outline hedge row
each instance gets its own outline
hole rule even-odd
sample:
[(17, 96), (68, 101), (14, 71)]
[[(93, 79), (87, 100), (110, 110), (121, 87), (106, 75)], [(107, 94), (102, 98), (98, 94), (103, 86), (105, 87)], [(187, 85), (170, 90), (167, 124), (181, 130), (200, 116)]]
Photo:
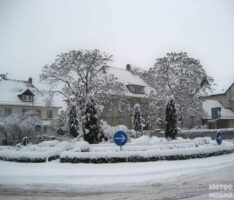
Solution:
[(48, 160), (46, 157), (42, 158), (37, 157), (33, 158), (25, 157), (17, 157), (19, 158), (13, 157), (6, 157), (2, 156), (1, 155), (0, 160), (7, 161), (21, 162), (24, 163), (40, 163), (48, 161), (46, 160), (51, 161), (59, 158), (59, 155), (54, 155), (56, 156), (52, 156), (48, 157)]
[(234, 153), (234, 149), (229, 149), (231, 150), (224, 150), (215, 152), (205, 153), (196, 154), (188, 155), (170, 155), (162, 156), (158, 155), (146, 157), (139, 156), (121, 157), (111, 157), (91, 158), (85, 158), (71, 157), (65, 156), (67, 157), (60, 157), (60, 162), (63, 163), (69, 162), (70, 163), (92, 163), (96, 164), (101, 163), (111, 163), (130, 162), (146, 162), (151, 161), (170, 160), (184, 160), (189, 159), (204, 158), (213, 156), (217, 156), (227, 154)]
[[(217, 132), (218, 131), (222, 131), (224, 140), (225, 139), (234, 139), (234, 128), (231, 128), (227, 129), (200, 129), (182, 130), (178, 130), (178, 132), (177, 137), (188, 138), (193, 139), (199, 137), (210, 137), (213, 139), (214, 139)], [(156, 130), (154, 131), (145, 131), (145, 134), (150, 136), (165, 137), (165, 134), (163, 130)]]

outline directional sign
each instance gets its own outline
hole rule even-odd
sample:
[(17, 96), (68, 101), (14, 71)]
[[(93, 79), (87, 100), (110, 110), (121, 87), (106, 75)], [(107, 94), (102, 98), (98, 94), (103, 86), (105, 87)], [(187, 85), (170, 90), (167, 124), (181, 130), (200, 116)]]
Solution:
[(219, 130), (216, 134), (216, 137), (215, 138), (218, 145), (220, 145), (222, 142), (223, 137), (223, 133), (220, 131)]
[(127, 134), (123, 131), (117, 131), (114, 135), (113, 139), (116, 145), (121, 146), (125, 145), (127, 142), (128, 138)]

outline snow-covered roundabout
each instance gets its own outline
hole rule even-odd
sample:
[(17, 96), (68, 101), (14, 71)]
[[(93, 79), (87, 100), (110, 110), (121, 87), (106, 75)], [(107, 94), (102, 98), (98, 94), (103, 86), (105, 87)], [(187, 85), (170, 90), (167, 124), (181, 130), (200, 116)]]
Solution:
[(103, 143), (91, 145), (84, 141), (77, 141), (73, 140), (60, 142), (56, 140), (43, 142), (36, 145), (20, 146), (12, 147), (0, 146), (0, 160), (23, 162), (44, 162), (56, 159), (60, 159), (60, 162), (83, 163), (106, 163), (129, 162), (139, 162), (165, 160), (180, 160), (196, 158), (201, 158), (226, 154), (234, 152), (234, 143), (227, 141), (223, 141), (221, 145), (219, 145), (209, 137), (190, 139), (177, 138), (176, 140), (167, 140), (163, 138), (144, 136), (136, 139), (132, 139), (121, 149), (113, 143)]

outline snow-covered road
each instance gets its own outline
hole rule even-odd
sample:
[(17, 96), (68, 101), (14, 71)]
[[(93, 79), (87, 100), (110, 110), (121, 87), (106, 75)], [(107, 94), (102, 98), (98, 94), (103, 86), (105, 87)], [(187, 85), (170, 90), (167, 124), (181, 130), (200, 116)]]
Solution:
[(0, 199), (16, 199), (32, 199), (94, 199), (98, 200), (105, 199), (181, 199), (185, 198), (196, 199), (208, 199), (209, 188), (209, 184), (232, 184), (234, 187), (234, 154), (220, 156), (207, 158), (178, 161), (166, 161), (139, 163), (98, 164), (78, 164), (58, 163), (58, 161), (43, 163), (19, 163), (0, 161)]

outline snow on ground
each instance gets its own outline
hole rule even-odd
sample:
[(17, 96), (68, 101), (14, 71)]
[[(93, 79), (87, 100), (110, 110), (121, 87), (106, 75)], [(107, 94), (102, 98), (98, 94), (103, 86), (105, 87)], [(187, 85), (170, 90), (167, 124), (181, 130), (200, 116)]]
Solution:
[[(194, 200), (209, 199), (213, 199), (208, 197), (209, 192), (209, 184), (230, 184), (234, 185), (234, 175), (233, 171), (234, 165), (234, 154), (220, 156), (200, 159), (176, 161), (165, 161), (141, 163), (95, 164), (62, 164), (56, 161), (45, 163), (20, 163), (0, 161), (0, 200), (11, 200), (16, 199), (21, 200), (38, 199), (59, 200), (70, 199), (88, 200), (92, 199), (99, 200), (135, 199), (133, 200), (176, 199), (190, 199)], [(234, 195), (234, 190), (229, 191)]]
[(107, 164), (81, 164), (59, 163), (58, 160), (54, 162), (40, 163), (19, 163), (3, 161), (0, 161), (0, 185), (33, 185), (37, 184), (58, 186), (61, 185), (80, 187), (110, 184), (135, 183), (144, 183), (149, 182), (162, 181), (168, 178), (178, 177), (182, 175), (189, 174), (201, 171), (219, 169), (230, 166), (234, 166), (234, 154), (220, 156), (201, 159), (199, 159), (176, 161), (164, 161), (140, 163), (129, 163)]

